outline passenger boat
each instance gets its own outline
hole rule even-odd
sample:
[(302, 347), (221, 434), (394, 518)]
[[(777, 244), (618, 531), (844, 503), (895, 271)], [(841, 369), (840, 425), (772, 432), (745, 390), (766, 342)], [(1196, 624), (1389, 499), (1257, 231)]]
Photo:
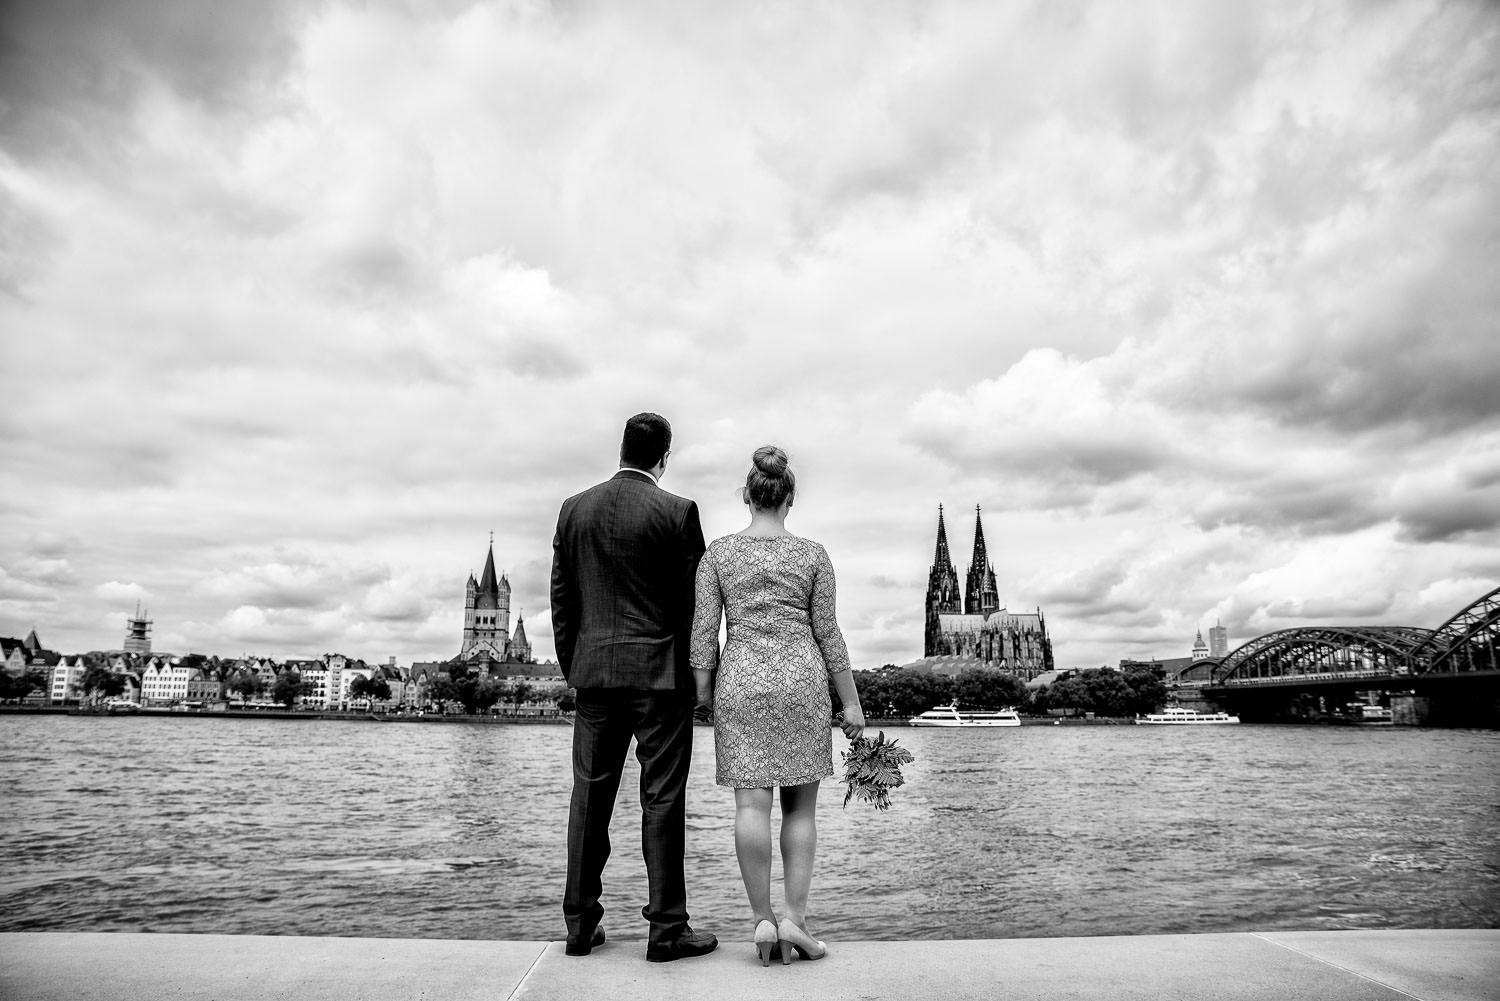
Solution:
[(1239, 717), (1222, 712), (1204, 713), (1178, 706), (1167, 706), (1162, 713), (1147, 714), (1135, 717), (1134, 722), (1140, 725), (1199, 725), (1236, 724), (1240, 723)]
[(1357, 725), (1393, 725), (1393, 716), (1392, 711), (1389, 707), (1362, 703), (1350, 703), (1347, 707), (1349, 721)]
[(997, 709), (960, 709), (955, 702), (948, 705), (937, 706), (908, 720), (909, 725), (916, 727), (1013, 727), (1021, 725), (1019, 714), (1012, 708)]

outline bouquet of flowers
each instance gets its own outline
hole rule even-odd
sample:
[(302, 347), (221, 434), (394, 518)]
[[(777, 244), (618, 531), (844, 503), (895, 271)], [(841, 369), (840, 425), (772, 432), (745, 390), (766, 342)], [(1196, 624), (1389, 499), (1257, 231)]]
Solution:
[(845, 766), (845, 781), (847, 785), (844, 807), (853, 799), (869, 802), (878, 810), (886, 810), (890, 805), (889, 791), (904, 784), (900, 766), (913, 762), (915, 758), (907, 748), (897, 746), (896, 739), (887, 740), (882, 730), (874, 739), (863, 736), (851, 742), (849, 749), (842, 756)]

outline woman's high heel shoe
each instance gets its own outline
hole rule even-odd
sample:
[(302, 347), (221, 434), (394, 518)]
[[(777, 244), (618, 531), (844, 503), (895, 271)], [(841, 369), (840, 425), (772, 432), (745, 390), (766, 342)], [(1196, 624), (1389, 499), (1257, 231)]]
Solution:
[(758, 922), (754, 931), (754, 942), (763, 967), (768, 967), (771, 959), (776, 950), (778, 942), (778, 926), (769, 920), (762, 920)]
[(778, 924), (777, 929), (783, 966), (790, 964), (792, 949), (796, 951), (803, 960), (815, 960), (823, 958), (827, 953), (826, 945), (822, 942), (814, 939), (803, 929), (788, 918), (782, 918)]

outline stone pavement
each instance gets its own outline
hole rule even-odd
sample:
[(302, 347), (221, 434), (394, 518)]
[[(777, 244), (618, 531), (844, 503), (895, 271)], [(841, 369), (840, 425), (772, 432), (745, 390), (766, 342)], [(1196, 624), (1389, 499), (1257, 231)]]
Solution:
[(80, 1001), (297, 999), (545, 1001), (549, 999), (639, 1001), (709, 998), (718, 1001), (922, 999), (1168, 999), (1230, 1001), (1345, 1001), (1412, 998), (1428, 1001), (1500, 1000), (1500, 929), (1248, 933), (1042, 939), (835, 942), (824, 960), (761, 967), (748, 938), (725, 941), (708, 957), (658, 965), (644, 962), (644, 940), (611, 941), (586, 958), (566, 958), (560, 942), (460, 941), (157, 934), (0, 933), (0, 1001)]

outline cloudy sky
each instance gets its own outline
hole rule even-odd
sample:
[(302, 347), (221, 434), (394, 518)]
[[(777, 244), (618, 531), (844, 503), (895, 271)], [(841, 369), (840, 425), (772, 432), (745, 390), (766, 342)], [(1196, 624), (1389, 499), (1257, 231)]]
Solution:
[(458, 652), (465, 577), (481, 568), (490, 535), (539, 656), (553, 656), (546, 586), (558, 502), (613, 472), (623, 418), (644, 409), (668, 415), (678, 436), (664, 486), (698, 500), (710, 539), (743, 526), (737, 490), (756, 445), (785, 446), (801, 483), (790, 527), (825, 543), (840, 574), (840, 617), (858, 667), (920, 656), (922, 604), (940, 502), (963, 573), (977, 504), (1007, 607), (1045, 612), (1062, 667), (1187, 654), (1196, 630), (1222, 620), (1234, 645), (1274, 629), (1322, 622), (1436, 625), (1500, 580), (1500, 10), (1485, 2), (815, 3), (264, 2), (30, 0), (0, 5), (0, 634), (39, 636), (64, 653), (118, 647), (137, 601), (150, 609), (156, 649), (238, 655), (445, 658)]

